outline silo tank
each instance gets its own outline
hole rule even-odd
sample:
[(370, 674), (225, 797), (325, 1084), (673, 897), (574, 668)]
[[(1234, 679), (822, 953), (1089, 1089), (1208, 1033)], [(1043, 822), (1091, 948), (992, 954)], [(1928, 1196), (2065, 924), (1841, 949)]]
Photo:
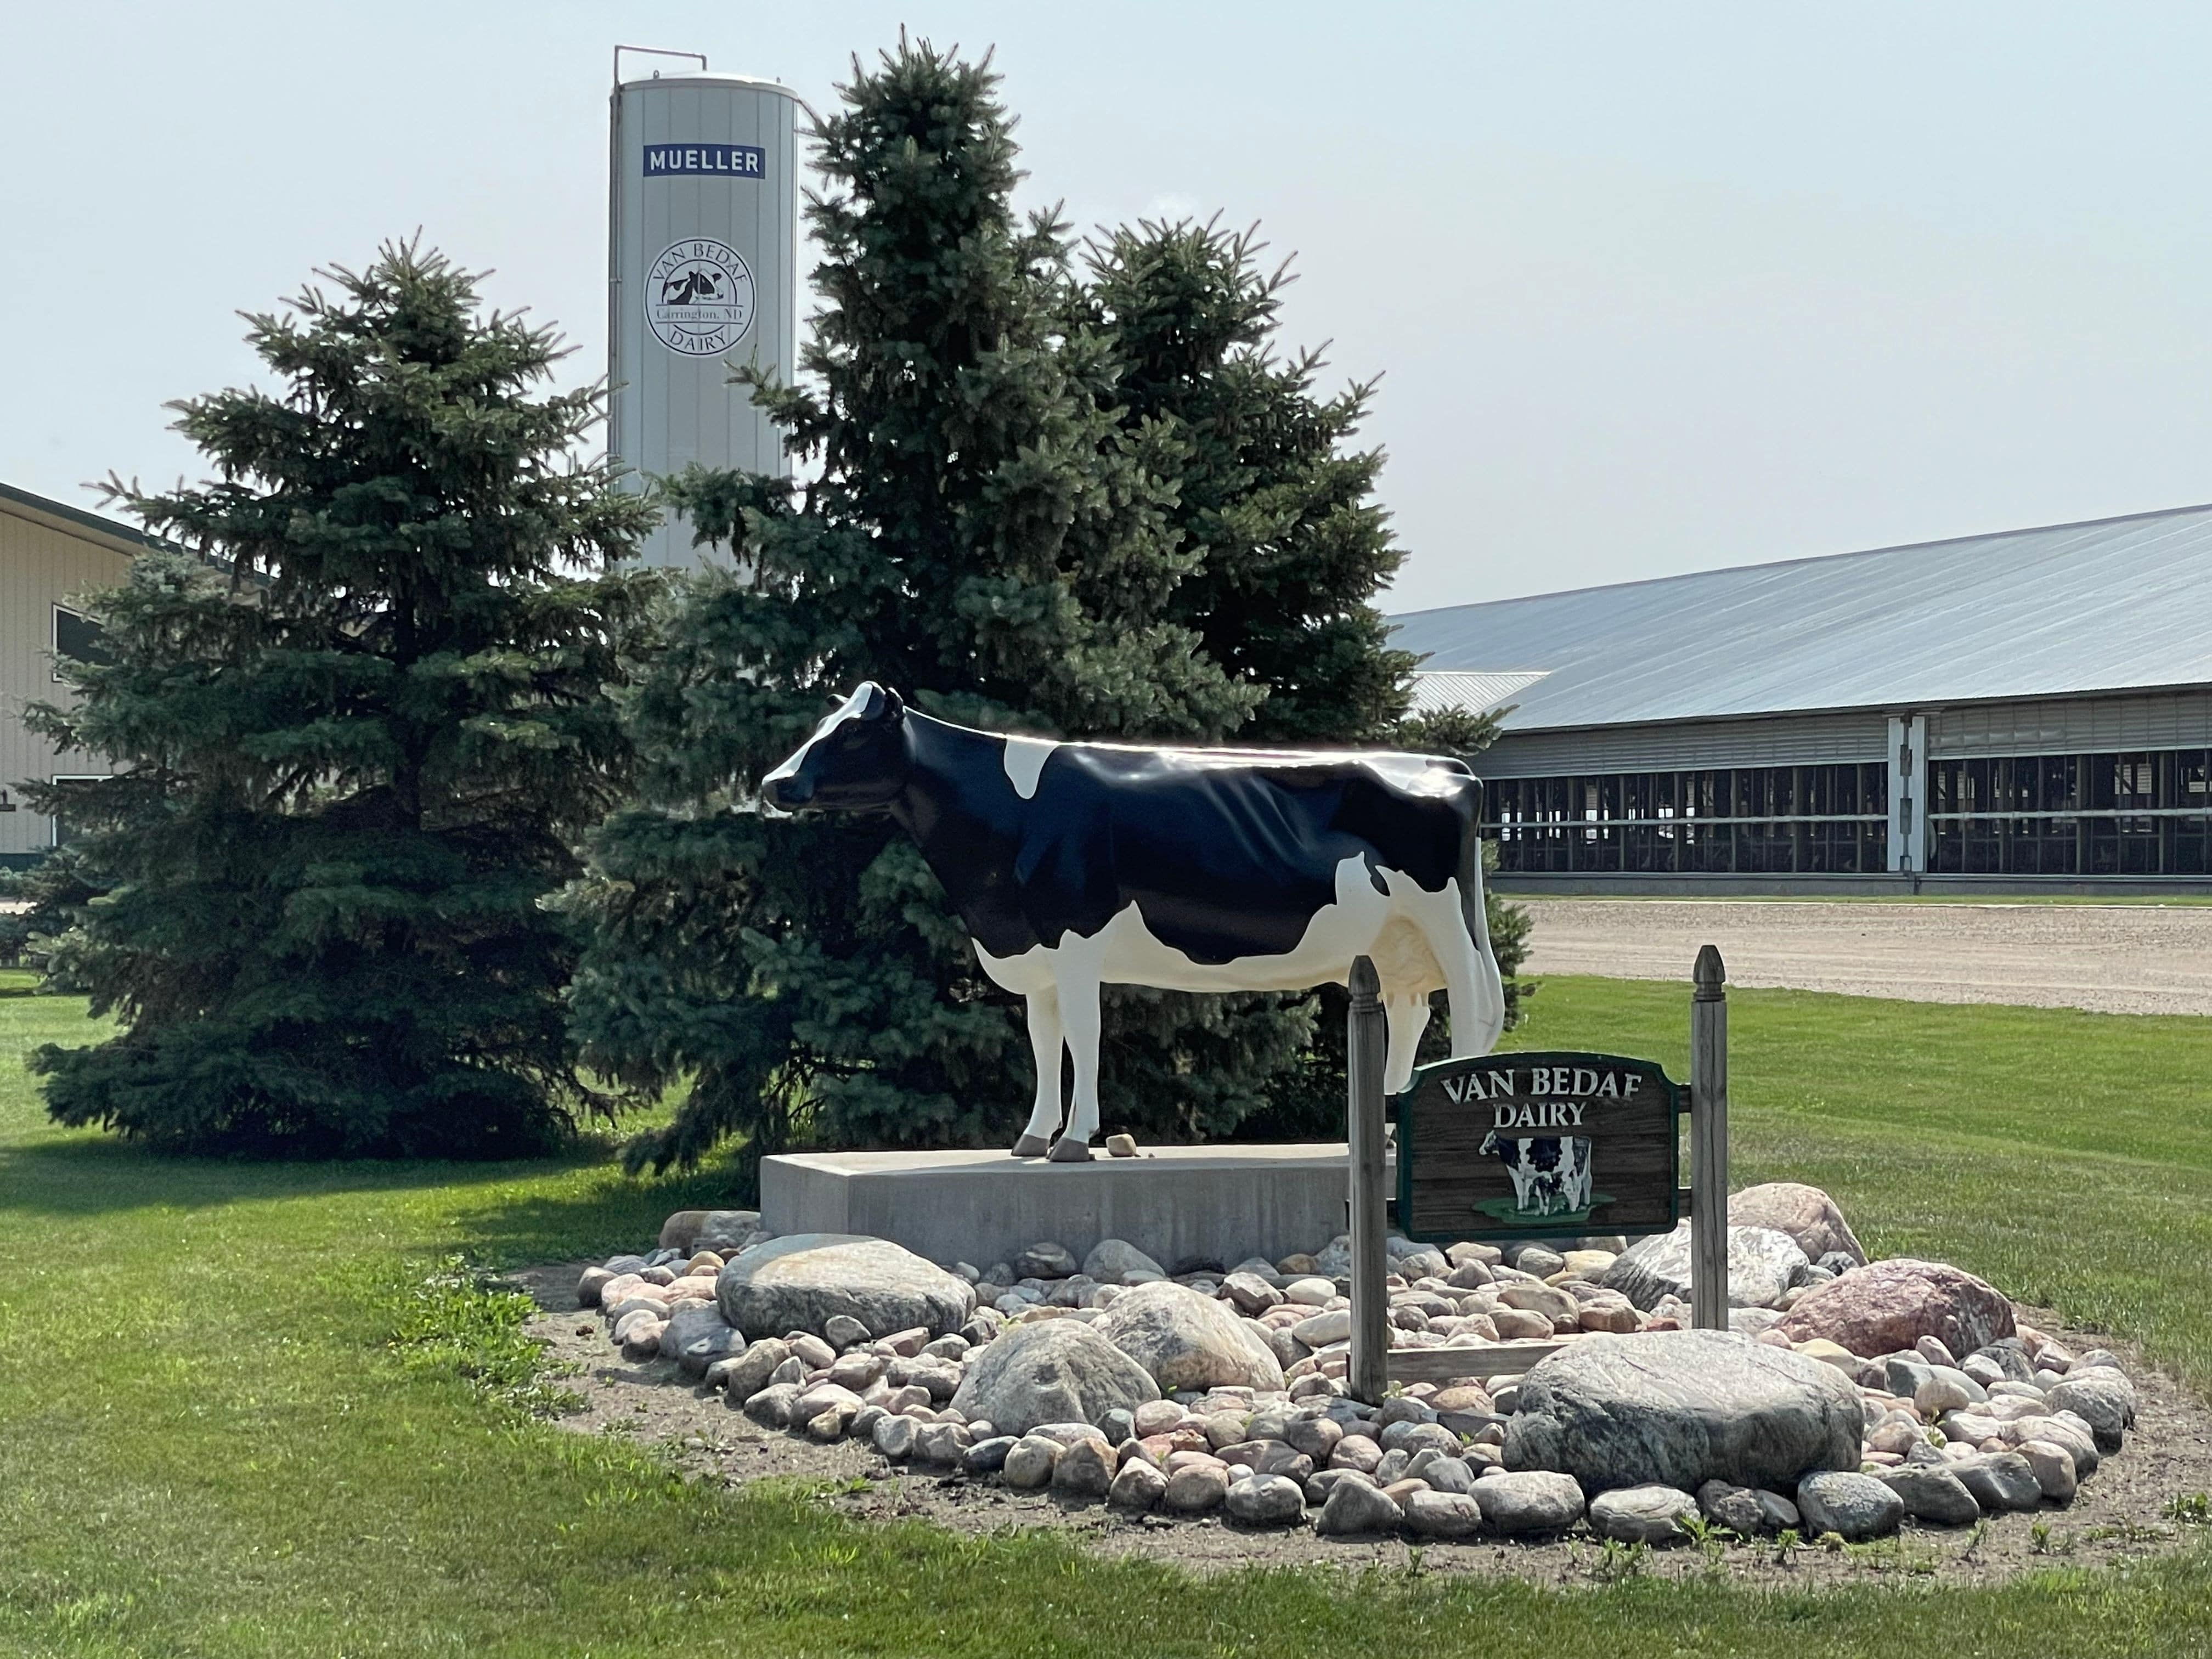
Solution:
[[(612, 95), (610, 239), (610, 453), (637, 485), (691, 463), (781, 475), (789, 470), (780, 433), (728, 380), (734, 367), (756, 362), (788, 380), (795, 365), (797, 317), (797, 94), (774, 82), (699, 71), (618, 82)], [(690, 567), (700, 562), (688, 524), (672, 520), (649, 537), (641, 550), (647, 564)]]

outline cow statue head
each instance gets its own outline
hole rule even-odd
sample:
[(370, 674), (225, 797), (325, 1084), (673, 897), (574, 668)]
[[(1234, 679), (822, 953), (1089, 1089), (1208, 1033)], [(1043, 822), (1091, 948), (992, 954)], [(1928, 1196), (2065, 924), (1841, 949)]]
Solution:
[(888, 805), (903, 788), (912, 763), (902, 701), (896, 691), (869, 681), (863, 683), (821, 722), (804, 745), (762, 779), (762, 797), (768, 805), (790, 813), (810, 809), (879, 810)]

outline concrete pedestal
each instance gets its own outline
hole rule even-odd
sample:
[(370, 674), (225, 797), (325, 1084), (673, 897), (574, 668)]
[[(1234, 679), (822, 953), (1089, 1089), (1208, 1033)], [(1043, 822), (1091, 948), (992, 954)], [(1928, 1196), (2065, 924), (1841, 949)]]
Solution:
[(1096, 1158), (1081, 1164), (1014, 1159), (1003, 1151), (833, 1152), (775, 1156), (763, 1159), (761, 1174), (763, 1221), (779, 1234), (817, 1231), (883, 1237), (939, 1262), (966, 1261), (984, 1269), (1038, 1241), (1057, 1241), (1080, 1257), (1102, 1239), (1116, 1237), (1135, 1244), (1173, 1272), (1179, 1262), (1204, 1258), (1229, 1266), (1255, 1254), (1274, 1260), (1296, 1252), (1318, 1250), (1346, 1230), (1348, 1169), (1344, 1143), (1160, 1149), (1137, 1158)]

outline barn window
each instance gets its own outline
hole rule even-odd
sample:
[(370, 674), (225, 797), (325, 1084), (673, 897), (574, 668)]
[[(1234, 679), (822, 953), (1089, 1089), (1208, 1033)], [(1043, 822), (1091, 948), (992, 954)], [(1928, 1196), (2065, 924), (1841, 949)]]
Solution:
[[(83, 664), (105, 665), (112, 662), (112, 656), (104, 645), (104, 626), (96, 619), (58, 604), (52, 607), (52, 649), (55, 659)], [(52, 678), (58, 681), (63, 678), (58, 663)]]

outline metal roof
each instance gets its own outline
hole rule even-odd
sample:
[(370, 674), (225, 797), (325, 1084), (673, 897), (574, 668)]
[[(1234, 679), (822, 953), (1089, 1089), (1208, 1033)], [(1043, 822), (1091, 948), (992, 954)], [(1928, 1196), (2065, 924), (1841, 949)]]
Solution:
[(1411, 709), (1416, 714), (1437, 714), (1459, 708), (1481, 714), (1513, 702), (1527, 686), (1546, 677), (1544, 672), (1476, 672), (1423, 670), (1414, 675)]
[(35, 516), (41, 515), (63, 521), (66, 526), (139, 547), (159, 545), (140, 528), (0, 482), (0, 507), (13, 506)]
[(1393, 646), (1425, 655), (1424, 670), (1528, 676), (1504, 728), (1522, 731), (1865, 708), (1899, 708), (2212, 684), (2212, 504), (2117, 518), (1778, 562), (1411, 613), (1394, 618)]

